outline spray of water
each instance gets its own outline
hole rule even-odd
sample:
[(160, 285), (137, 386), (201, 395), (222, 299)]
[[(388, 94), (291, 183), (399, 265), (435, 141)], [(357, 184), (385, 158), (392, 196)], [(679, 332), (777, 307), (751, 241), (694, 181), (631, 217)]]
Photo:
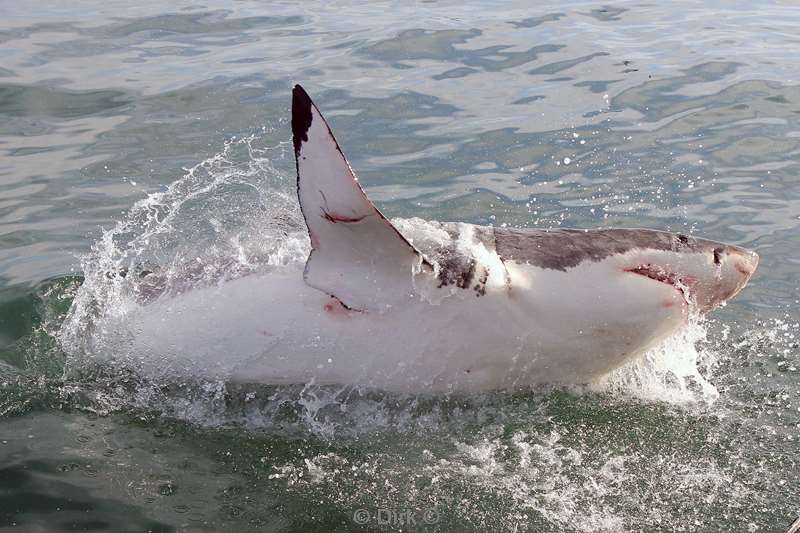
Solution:
[(717, 388), (703, 375), (702, 370), (713, 366), (717, 353), (705, 343), (708, 333), (705, 321), (695, 315), (683, 329), (637, 359), (603, 377), (589, 387), (592, 391), (610, 393), (650, 401), (665, 401), (671, 404), (680, 405), (699, 404), (708, 405), (713, 404), (719, 396)]
[(221, 152), (186, 170), (186, 174), (162, 191), (153, 193), (133, 206), (124, 219), (105, 232), (81, 261), (85, 280), (58, 335), (65, 352), (72, 355), (69, 363), (79, 367), (102, 347), (96, 343), (107, 333), (103, 328), (125, 314), (137, 303), (164, 292), (181, 292), (192, 287), (219, 283), (268, 267), (302, 260), (308, 254), (308, 245), (297, 203), (287, 189), (283, 174), (274, 167), (272, 161), (282, 159), (286, 144), (260, 148), (261, 137), (253, 135), (228, 141)]

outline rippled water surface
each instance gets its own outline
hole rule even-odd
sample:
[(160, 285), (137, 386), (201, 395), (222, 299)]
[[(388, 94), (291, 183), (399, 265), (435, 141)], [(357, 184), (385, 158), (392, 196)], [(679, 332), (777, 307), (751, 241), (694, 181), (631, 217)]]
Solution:
[[(0, 2), (0, 529), (24, 531), (362, 531), (402, 529), (416, 531), (780, 531), (800, 512), (800, 362), (799, 358), (800, 194), (800, 10), (791, 2), (548, 3), (531, 7), (523, 2), (286, 3), (282, 2), (78, 2)], [(689, 232), (755, 249), (762, 256), (759, 272), (742, 294), (707, 320), (606, 382), (588, 388), (438, 397), (403, 397), (353, 389), (243, 387), (211, 382), (156, 383), (66, 357), (58, 346), (91, 325), (67, 313), (75, 297), (88, 311), (119, 305), (118, 279), (103, 275), (131, 259), (164, 265), (213, 258), (236, 270), (250, 266), (244, 259), (257, 252), (299, 253), (276, 221), (297, 219), (288, 121), (291, 85), (301, 82), (325, 112), (367, 191), (386, 215), (534, 227), (640, 226)]]

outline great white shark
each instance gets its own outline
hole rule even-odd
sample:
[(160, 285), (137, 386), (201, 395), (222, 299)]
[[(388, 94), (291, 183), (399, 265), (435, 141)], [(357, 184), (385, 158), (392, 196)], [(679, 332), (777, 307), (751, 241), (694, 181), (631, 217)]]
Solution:
[(758, 254), (739, 247), (681, 234), (645, 229), (512, 229), (451, 222), (387, 219), (367, 197), (325, 120), (302, 86), (293, 89), (291, 124), (297, 173), (297, 194), (312, 247), (304, 268), (287, 265), (194, 290), (160, 294), (124, 313), (119, 321), (102, 326), (115, 332), (118, 341), (109, 353), (122, 351), (133, 365), (168, 374), (192, 374), (235, 381), (274, 384), (345, 384), (399, 391), (480, 390), (525, 387), (542, 383), (573, 384), (590, 382), (639, 356), (682, 328), (693, 314), (704, 314), (737, 295), (758, 267)]

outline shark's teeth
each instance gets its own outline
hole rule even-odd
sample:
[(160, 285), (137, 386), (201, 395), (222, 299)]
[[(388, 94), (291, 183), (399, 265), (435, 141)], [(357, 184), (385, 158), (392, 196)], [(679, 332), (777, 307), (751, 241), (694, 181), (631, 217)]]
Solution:
[(690, 304), (690, 287), (697, 281), (692, 277), (681, 277), (674, 273), (666, 270), (658, 265), (648, 264), (643, 264), (634, 267), (625, 269), (625, 271), (643, 276), (671, 286), (680, 292), (686, 302)]
[(638, 266), (626, 269), (626, 271), (644, 276), (666, 284), (675, 285), (679, 280), (676, 274), (667, 271), (656, 265), (648, 264), (638, 265)]

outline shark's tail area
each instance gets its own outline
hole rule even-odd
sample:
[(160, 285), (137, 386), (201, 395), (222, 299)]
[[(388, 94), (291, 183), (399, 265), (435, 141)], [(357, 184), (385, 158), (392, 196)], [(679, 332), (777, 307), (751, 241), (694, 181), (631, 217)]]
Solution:
[(357, 310), (379, 310), (407, 298), (411, 290), (412, 276), (426, 261), (416, 249), (368, 199), (320, 111), (300, 85), (293, 88), (292, 119), (293, 142), (297, 169), (297, 190), (300, 206), (307, 225), (312, 247), (305, 269), (304, 278), (307, 284), (339, 299), (346, 307)]

